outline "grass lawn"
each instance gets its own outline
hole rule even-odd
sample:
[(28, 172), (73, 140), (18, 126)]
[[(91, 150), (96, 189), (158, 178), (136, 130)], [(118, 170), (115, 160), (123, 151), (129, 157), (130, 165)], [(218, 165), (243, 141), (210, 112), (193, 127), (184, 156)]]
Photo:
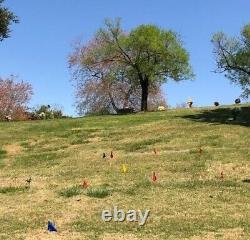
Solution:
[[(136, 240), (169, 239), (250, 239), (250, 105), (243, 105), (241, 113), (235, 121), (231, 119), (232, 112), (230, 107), (224, 108), (169, 110), (165, 112), (141, 113), (123, 116), (97, 116), (72, 119), (23, 122), (0, 122), (0, 239), (29, 239), (33, 240), (72, 239)], [(131, 209), (150, 210), (150, 215), (146, 224), (142, 227), (136, 222), (102, 222), (101, 217), (102, 210), (110, 209), (114, 206), (127, 211)], [(47, 223), (49, 219), (55, 222), (59, 233), (47, 233)], [(91, 184), (86, 190), (80, 186), (85, 178)], [(157, 182), (150, 181), (153, 170), (157, 176)], [(122, 163), (127, 166), (127, 173), (121, 173)], [(108, 158), (102, 159), (103, 152), (107, 152)], [(30, 184), (25, 181), (30, 177), (32, 179)], [(113, 150), (114, 158), (108, 156)]]

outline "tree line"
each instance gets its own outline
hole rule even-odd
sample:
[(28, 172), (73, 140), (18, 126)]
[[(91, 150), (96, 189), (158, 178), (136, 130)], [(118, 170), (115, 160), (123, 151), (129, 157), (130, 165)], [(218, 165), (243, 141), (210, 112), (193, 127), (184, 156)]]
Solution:
[[(77, 43), (69, 57), (69, 67), (73, 77), (73, 81), (76, 92), (76, 105), (79, 114), (104, 113), (124, 113), (136, 111), (146, 111), (155, 109), (158, 106), (167, 106), (166, 102), (161, 89), (161, 85), (169, 80), (180, 81), (188, 79), (193, 79), (195, 76), (190, 65), (189, 54), (185, 48), (179, 34), (171, 30), (167, 30), (151, 24), (142, 24), (128, 32), (122, 30), (120, 19), (106, 20), (104, 26), (99, 29), (88, 43)], [(212, 37), (212, 41), (216, 62), (216, 68), (215, 72), (222, 73), (231, 81), (242, 88), (242, 96), (248, 98), (250, 94), (250, 23), (242, 28), (240, 37), (228, 37), (222, 32), (217, 33)], [(31, 85), (25, 82), (15, 83), (13, 78), (0, 79), (0, 118), (10, 114), (19, 119), (20, 112), (25, 112), (30, 99), (33, 93)], [(10, 25), (13, 23), (18, 23), (19, 19), (13, 13), (3, 6), (3, 0), (0, 0), (0, 41), (2, 41), (10, 36)]]

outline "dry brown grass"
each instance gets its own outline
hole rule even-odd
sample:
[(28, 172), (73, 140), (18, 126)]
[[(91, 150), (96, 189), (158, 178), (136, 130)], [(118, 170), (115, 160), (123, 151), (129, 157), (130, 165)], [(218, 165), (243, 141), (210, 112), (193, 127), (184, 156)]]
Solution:
[[(32, 180), (30, 188), (23, 192), (8, 192), (0, 195), (0, 239), (39, 239), (44, 240), (63, 239), (110, 240), (115, 239), (142, 240), (187, 239), (193, 240), (204, 239), (248, 239), (249, 234), (249, 184), (241, 180), (249, 178), (250, 167), (249, 162), (250, 131), (248, 127), (223, 124), (215, 125), (194, 122), (182, 118), (189, 110), (160, 113), (137, 114), (132, 116), (92, 117), (80, 119), (23, 123), (0, 124), (1, 135), (0, 141), (7, 153), (0, 155), (0, 188), (26, 186), (25, 180), (31, 176)], [(137, 223), (125, 223), (118, 224), (102, 222), (100, 218), (102, 210), (111, 208), (115, 205), (126, 211), (130, 209), (149, 209), (151, 214), (145, 227), (139, 229)], [(83, 179), (88, 179), (92, 188), (106, 186), (112, 194), (102, 199), (88, 197), (84, 189), (82, 194), (67, 198), (58, 194), (63, 189), (82, 184)], [(55, 221), (59, 233), (51, 234), (46, 231), (48, 218)], [(114, 153), (114, 159), (102, 159), (102, 152), (109, 154), (112, 149)], [(158, 179), (155, 185), (151, 183), (152, 170), (156, 172)], [(124, 162), (129, 167), (126, 174), (121, 173), (121, 166)], [(72, 139), (80, 140), (87, 139), (87, 143), (72, 144)], [(225, 175), (224, 180), (220, 179), (221, 170)], [(197, 154), (200, 147), (205, 151), (201, 154)], [(157, 148), (157, 155), (152, 151)]]
[(22, 150), (23, 152), (23, 147), (17, 144), (7, 144), (9, 145), (4, 145), (3, 148), (3, 150), (5, 150), (9, 156), (14, 156), (20, 154), (21, 154)]

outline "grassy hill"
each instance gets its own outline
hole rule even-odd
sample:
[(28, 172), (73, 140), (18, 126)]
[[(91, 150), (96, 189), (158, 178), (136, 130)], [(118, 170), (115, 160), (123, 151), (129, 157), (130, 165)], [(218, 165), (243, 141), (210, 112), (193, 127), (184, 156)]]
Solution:
[[(167, 239), (250, 239), (250, 233), (250, 163), (250, 105), (243, 105), (237, 120), (232, 120), (232, 111), (229, 107), (213, 109), (186, 109), (121, 116), (99, 116), (60, 120), (24, 122), (0, 122), (0, 239), (50, 239), (102, 239), (106, 240)], [(127, 222), (118, 223), (112, 222), (106, 223), (101, 220), (101, 210), (111, 209), (115, 206), (127, 211), (131, 209), (150, 210), (150, 215), (145, 226)], [(48, 233), (46, 229), (48, 219), (55, 221), (59, 233)], [(85, 178), (91, 185), (86, 190), (81, 186)], [(151, 177), (153, 170), (156, 174), (158, 181), (152, 182)], [(123, 163), (127, 168), (127, 174), (120, 171)], [(29, 177), (33, 178), (30, 184), (26, 182)], [(102, 159), (103, 152), (109, 157)], [(113, 150), (114, 158), (108, 156)]]

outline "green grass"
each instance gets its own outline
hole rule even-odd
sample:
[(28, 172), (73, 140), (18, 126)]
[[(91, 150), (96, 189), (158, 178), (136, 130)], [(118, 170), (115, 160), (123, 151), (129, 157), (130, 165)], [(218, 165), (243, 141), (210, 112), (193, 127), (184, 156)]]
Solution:
[(21, 187), (16, 187), (11, 186), (7, 187), (1, 187), (0, 190), (0, 194), (11, 194), (18, 193), (22, 193), (28, 190), (29, 189), (25, 186)]
[(69, 187), (64, 189), (59, 192), (59, 195), (67, 198), (75, 196), (82, 194), (83, 191), (82, 190), (80, 186), (72, 186), (74, 187)]
[(104, 198), (110, 195), (111, 194), (109, 190), (105, 187), (92, 188), (88, 188), (88, 189), (84, 191), (84, 189), (80, 186), (72, 186), (74, 187), (69, 187), (64, 189), (60, 191), (59, 190), (59, 195), (64, 197), (69, 198), (75, 196), (80, 195), (85, 193), (87, 196), (95, 198)]
[[(157, 112), (118, 116), (90, 116), (82, 118), (41, 121), (17, 122), (0, 122), (0, 239), (83, 239), (104, 240), (173, 239), (250, 239), (250, 208), (249, 204), (250, 192), (249, 174), (250, 146), (250, 105), (241, 105), (241, 111), (235, 122), (231, 120), (233, 106), (212, 108), (169, 110), (165, 112)], [(119, 223), (101, 221), (101, 210), (111, 209), (115, 205), (121, 209), (150, 210), (150, 216), (146, 225), (141, 227), (136, 223), (123, 222)], [(59, 233), (52, 236), (45, 231), (48, 218), (56, 222)], [(81, 188), (84, 178), (91, 184), (87, 189)], [(126, 164), (128, 170), (125, 174), (121, 172), (121, 164)], [(157, 176), (157, 181), (153, 184), (151, 177), (153, 170)], [(32, 181), (28, 189), (24, 181), (32, 176)], [(109, 158), (110, 151), (114, 152), (114, 159)], [(103, 160), (102, 156), (104, 151), (109, 156)], [(199, 155), (199, 148), (203, 150)], [(153, 153), (156, 148), (157, 154)]]
[(97, 198), (104, 198), (112, 194), (110, 192), (107, 188), (103, 187), (98, 187), (100, 188), (91, 188), (87, 189), (86, 195), (90, 197)]
[(162, 141), (161, 139), (153, 138), (151, 139), (147, 139), (134, 142), (125, 144), (125, 146), (122, 146), (121, 149), (125, 150), (127, 152), (134, 152), (140, 150), (144, 150), (149, 146), (151, 146)]
[(1, 149), (0, 147), (0, 169), (3, 165), (3, 160), (6, 155), (6, 151)]
[(6, 155), (6, 151), (1, 149), (0, 150), (0, 157), (2, 158)]

